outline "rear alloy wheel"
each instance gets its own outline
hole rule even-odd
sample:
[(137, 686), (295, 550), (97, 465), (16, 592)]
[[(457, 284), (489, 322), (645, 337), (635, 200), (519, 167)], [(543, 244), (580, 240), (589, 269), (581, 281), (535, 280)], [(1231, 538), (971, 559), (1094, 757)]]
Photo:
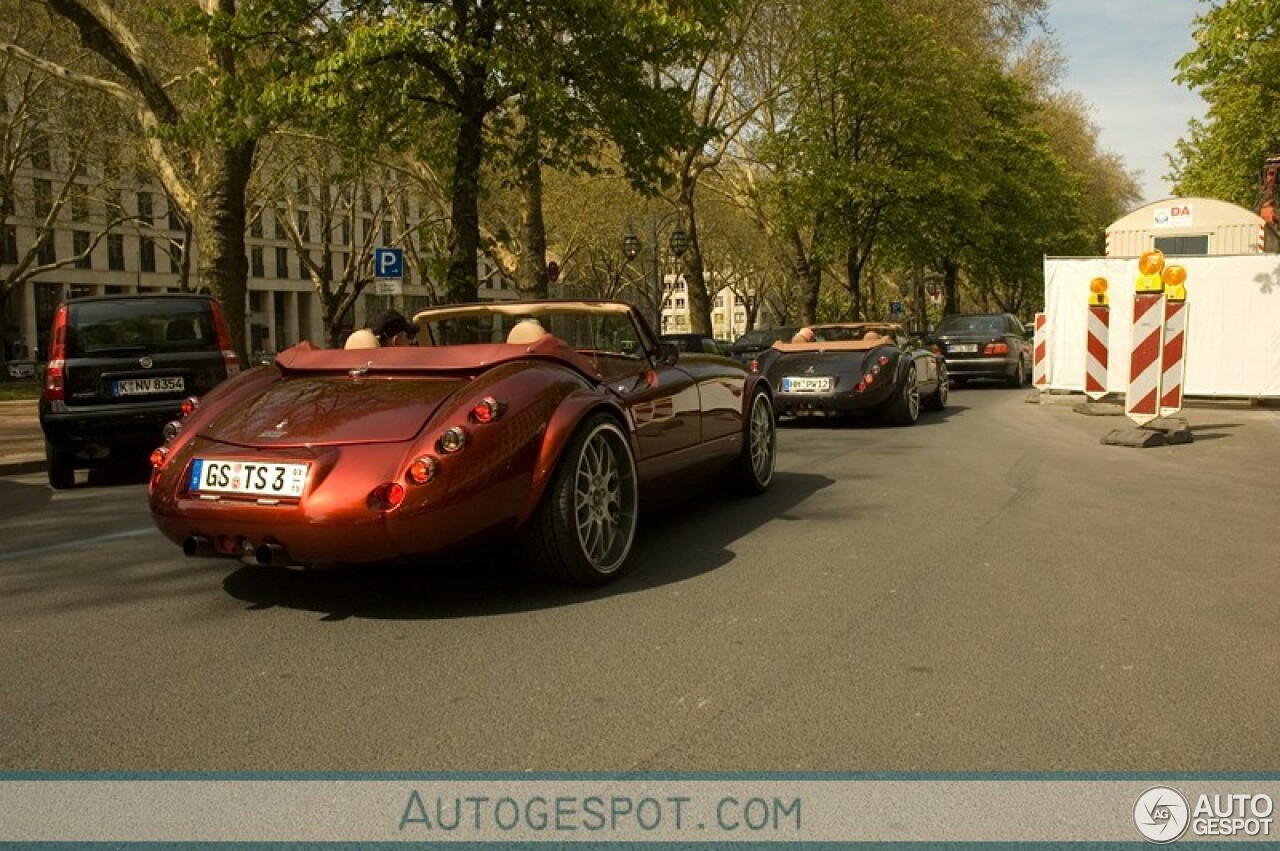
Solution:
[(1023, 358), (1019, 356), (1015, 372), (1006, 380), (1009, 386), (1016, 389), (1021, 388), (1025, 385), (1026, 371), (1025, 362)]
[(776, 420), (771, 400), (767, 393), (758, 390), (752, 401), (745, 426), (744, 445), (741, 454), (735, 463), (735, 474), (737, 490), (745, 495), (757, 495), (767, 490), (773, 478), (776, 462)]
[(915, 365), (911, 364), (905, 372), (902, 385), (893, 396), (882, 408), (882, 414), (885, 420), (894, 425), (912, 425), (918, 420), (921, 404), (919, 389), (917, 383), (917, 373)]
[(938, 382), (937, 389), (925, 400), (925, 407), (932, 411), (941, 411), (945, 409), (949, 395), (949, 378), (945, 364), (940, 363), (938, 367)]
[(524, 548), (532, 569), (546, 579), (577, 584), (603, 584), (621, 574), (633, 542), (638, 520), (638, 484), (634, 459), (627, 436), (613, 419), (603, 414), (589, 418), (574, 435), (555, 471), (541, 505), (526, 528)]
[(72, 488), (75, 483), (75, 476), (74, 453), (67, 447), (57, 445), (50, 440), (46, 440), (45, 445), (48, 481), (51, 487), (56, 490), (63, 490)]

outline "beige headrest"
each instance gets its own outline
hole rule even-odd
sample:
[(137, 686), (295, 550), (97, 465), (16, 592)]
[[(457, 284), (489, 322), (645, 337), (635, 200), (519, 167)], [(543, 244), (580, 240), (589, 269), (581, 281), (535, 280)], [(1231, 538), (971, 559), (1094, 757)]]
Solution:
[(881, 341), (883, 339), (883, 335), (878, 332), (873, 330), (869, 330), (864, 334), (862, 339), (867, 342)]
[(351, 334), (345, 342), (344, 349), (360, 349), (379, 348), (380, 344), (375, 334), (370, 329), (359, 329)]
[(506, 340), (507, 344), (524, 345), (535, 343), (549, 334), (538, 322), (526, 320), (517, 323), (509, 333)]

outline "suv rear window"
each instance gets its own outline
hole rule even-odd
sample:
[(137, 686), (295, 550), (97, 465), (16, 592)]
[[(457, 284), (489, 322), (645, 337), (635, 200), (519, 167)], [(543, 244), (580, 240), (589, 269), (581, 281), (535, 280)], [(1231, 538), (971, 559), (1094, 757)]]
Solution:
[(205, 298), (157, 298), (95, 301), (68, 305), (67, 357), (87, 357), (137, 349), (155, 352), (208, 350), (217, 348), (217, 335), (212, 312)]

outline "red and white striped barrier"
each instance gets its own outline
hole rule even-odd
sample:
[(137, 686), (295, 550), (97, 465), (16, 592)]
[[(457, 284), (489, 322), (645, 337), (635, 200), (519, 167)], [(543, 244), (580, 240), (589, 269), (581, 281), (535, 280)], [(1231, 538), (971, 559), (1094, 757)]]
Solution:
[(1125, 410), (1127, 416), (1139, 425), (1144, 425), (1159, 415), (1159, 392), (1162, 369), (1161, 365), (1164, 312), (1164, 296), (1161, 275), (1164, 265), (1163, 254), (1157, 250), (1143, 254), (1139, 261), (1139, 276), (1133, 302), (1132, 344)]
[(1165, 268), (1166, 300), (1163, 336), (1161, 394), (1159, 412), (1161, 416), (1169, 416), (1180, 411), (1183, 405), (1183, 386), (1185, 371), (1185, 344), (1188, 310), (1185, 298), (1185, 270), (1178, 265)]
[(1088, 310), (1086, 352), (1085, 393), (1092, 400), (1098, 400), (1107, 395), (1109, 350), (1109, 323), (1110, 311), (1107, 293), (1107, 281), (1103, 278), (1095, 278), (1090, 284), (1091, 295)]
[(1032, 382), (1034, 387), (1042, 390), (1046, 388), (1048, 383), (1047, 366), (1047, 354), (1048, 332), (1047, 315), (1043, 313), (1035, 313), (1033, 363)]

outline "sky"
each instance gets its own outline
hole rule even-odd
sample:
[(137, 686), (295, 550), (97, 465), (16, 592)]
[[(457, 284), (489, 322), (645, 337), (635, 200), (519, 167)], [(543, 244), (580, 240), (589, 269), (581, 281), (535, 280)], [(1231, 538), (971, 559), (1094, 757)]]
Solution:
[(1066, 62), (1061, 87), (1078, 93), (1092, 106), (1091, 119), (1099, 130), (1098, 148), (1120, 155), (1129, 171), (1142, 171), (1138, 177), (1143, 204), (1164, 199), (1174, 194), (1163, 176), (1168, 170), (1165, 155), (1173, 151), (1178, 139), (1187, 135), (1188, 121), (1205, 115), (1205, 105), (1199, 95), (1172, 81), (1176, 62), (1195, 47), (1191, 29), (1194, 18), (1210, 6), (1200, 0), (1050, 0), (1048, 24), (1061, 46)]

